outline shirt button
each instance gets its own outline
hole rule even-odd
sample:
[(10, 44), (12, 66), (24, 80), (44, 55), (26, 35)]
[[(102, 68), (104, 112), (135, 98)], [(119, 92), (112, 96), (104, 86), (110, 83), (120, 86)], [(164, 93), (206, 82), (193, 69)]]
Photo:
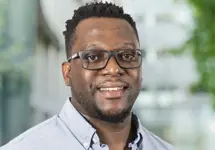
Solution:
[(90, 145), (86, 142), (82, 144), (85, 146), (83, 147), (88, 147)]

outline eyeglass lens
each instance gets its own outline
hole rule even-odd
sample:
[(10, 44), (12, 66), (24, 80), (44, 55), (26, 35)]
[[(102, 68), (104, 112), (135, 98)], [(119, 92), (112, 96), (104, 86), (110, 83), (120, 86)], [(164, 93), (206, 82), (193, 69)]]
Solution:
[(82, 64), (84, 68), (89, 69), (99, 69), (105, 67), (109, 60), (111, 53), (114, 56), (119, 66), (123, 68), (135, 68), (140, 66), (142, 57), (141, 56), (141, 51), (139, 50), (130, 49), (128, 50), (123, 50), (113, 51), (97, 50), (93, 50), (83, 51), (80, 56), (81, 56)]

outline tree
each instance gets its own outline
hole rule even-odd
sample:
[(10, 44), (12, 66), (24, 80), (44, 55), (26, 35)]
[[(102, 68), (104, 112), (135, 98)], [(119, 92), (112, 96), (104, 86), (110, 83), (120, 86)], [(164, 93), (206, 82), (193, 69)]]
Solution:
[(190, 50), (192, 53), (193, 57), (196, 62), (197, 71), (199, 72), (200, 78), (199, 82), (192, 85), (191, 87), (191, 91), (194, 92), (206, 92), (212, 95), (212, 100), (213, 108), (215, 108), (215, 0), (187, 0), (188, 3), (191, 7), (193, 14), (195, 25), (195, 26), (192, 32), (192, 35), (189, 40), (188, 40), (180, 51), (180, 52), (184, 52), (186, 50)]
[[(12, 40), (9, 35), (7, 31), (9, 30), (7, 25), (8, 17), (9, 17), (8, 12), (8, 0), (0, 0), (0, 129), (1, 129), (0, 133), (1, 138), (0, 144), (5, 144), (9, 140), (19, 133), (24, 128), (20, 122), (20, 120), (27, 120), (28, 111), (26, 106), (28, 106), (27, 100), (29, 99), (30, 85), (27, 68), (28, 70), (29, 60), (25, 60), (19, 61), (24, 51), (24, 46), (25, 46), (23, 42), (18, 40)], [(21, 104), (25, 109), (24, 113), (21, 113), (20, 109), (22, 109)], [(23, 115), (26, 112), (26, 117), (20, 118), (19, 116)], [(13, 130), (15, 127), (17, 131)], [(10, 110), (15, 110), (15, 114), (13, 111)], [(13, 104), (9, 103), (13, 101)], [(19, 111), (19, 113), (16, 112)], [(13, 118), (18, 118), (16, 119)]]

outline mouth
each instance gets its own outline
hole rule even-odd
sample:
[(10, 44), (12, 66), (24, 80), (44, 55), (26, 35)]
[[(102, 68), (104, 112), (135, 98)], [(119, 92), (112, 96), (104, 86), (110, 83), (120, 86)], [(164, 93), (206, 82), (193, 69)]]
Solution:
[(119, 99), (123, 97), (124, 97), (125, 93), (126, 89), (127, 91), (128, 86), (124, 86), (126, 85), (122, 86), (112, 86), (104, 87), (106, 86), (100, 87), (98, 89), (99, 93), (101, 94), (103, 98), (108, 99)]
[(101, 88), (99, 88), (97, 89), (101, 92), (113, 91), (117, 91), (124, 90), (128, 87), (105, 87)]

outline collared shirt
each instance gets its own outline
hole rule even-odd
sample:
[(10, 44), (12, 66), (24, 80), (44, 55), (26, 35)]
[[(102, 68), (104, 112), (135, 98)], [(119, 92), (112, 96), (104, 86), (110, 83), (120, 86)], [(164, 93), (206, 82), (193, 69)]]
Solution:
[[(7, 144), (0, 148), (0, 150), (109, 150), (108, 146), (100, 143), (99, 137), (96, 132), (96, 131), (84, 118), (74, 107), (68, 99), (62, 109), (60, 113), (32, 128), (28, 130), (22, 134), (11, 141)], [(131, 150), (173, 150), (172, 146), (166, 142), (162, 140), (147, 130), (143, 127), (138, 119), (137, 120), (138, 128), (135, 140), (128, 145)]]

